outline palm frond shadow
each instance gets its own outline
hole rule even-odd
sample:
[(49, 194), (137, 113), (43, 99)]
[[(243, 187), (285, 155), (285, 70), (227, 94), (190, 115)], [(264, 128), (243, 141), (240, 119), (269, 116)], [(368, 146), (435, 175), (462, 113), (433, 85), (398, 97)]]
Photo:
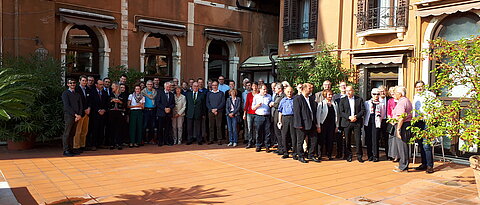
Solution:
[[(224, 197), (231, 196), (226, 194), (221, 194), (227, 190), (225, 189), (221, 189), (209, 188), (205, 189), (203, 185), (197, 185), (189, 188), (171, 187), (167, 188), (155, 189), (143, 190), (141, 195), (135, 194), (124, 194), (116, 196), (120, 201), (129, 204), (168, 204), (172, 203), (179, 204), (210, 204), (225, 203), (218, 199)], [(111, 202), (103, 203), (99, 200), (101, 204), (108, 204)]]

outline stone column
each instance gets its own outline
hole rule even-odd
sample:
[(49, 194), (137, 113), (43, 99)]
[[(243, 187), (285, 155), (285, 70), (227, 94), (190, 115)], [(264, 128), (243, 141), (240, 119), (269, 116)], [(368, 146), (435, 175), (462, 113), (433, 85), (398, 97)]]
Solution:
[(121, 53), (121, 65), (125, 65), (128, 69), (128, 0), (121, 0), (121, 47), (120, 45)]

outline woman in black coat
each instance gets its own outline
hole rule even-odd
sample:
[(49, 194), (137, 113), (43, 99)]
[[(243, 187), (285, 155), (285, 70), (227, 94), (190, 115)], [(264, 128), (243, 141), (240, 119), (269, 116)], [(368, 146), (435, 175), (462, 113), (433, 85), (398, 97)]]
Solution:
[(126, 120), (125, 113), (127, 105), (128, 97), (126, 92), (122, 93), (118, 84), (113, 82), (112, 86), (112, 92), (110, 96), (108, 108), (109, 108), (108, 122), (109, 124), (110, 134), (109, 139), (110, 137), (110, 149), (116, 149), (120, 150), (122, 149), (121, 145), (123, 141), (122, 140), (122, 128), (126, 126)]

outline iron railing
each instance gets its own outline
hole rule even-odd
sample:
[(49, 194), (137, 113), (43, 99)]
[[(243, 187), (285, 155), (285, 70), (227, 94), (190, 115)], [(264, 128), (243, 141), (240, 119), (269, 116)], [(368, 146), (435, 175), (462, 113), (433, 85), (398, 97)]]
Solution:
[(407, 25), (408, 7), (377, 7), (375, 8), (370, 8), (364, 11), (359, 11), (357, 15), (357, 30), (359, 32), (368, 30), (373, 29), (389, 28), (406, 27)]

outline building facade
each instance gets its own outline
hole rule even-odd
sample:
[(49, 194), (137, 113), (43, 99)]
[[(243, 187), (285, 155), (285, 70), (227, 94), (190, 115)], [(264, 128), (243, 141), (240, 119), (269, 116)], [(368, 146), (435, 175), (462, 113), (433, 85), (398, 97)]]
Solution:
[(264, 55), (277, 48), (279, 2), (275, 1), (213, 0), (105, 0), (101, 1), (85, 0), (4, 0), (1, 4), (2, 13), (0, 22), (1, 52), (8, 55), (21, 56), (36, 52), (47, 53), (61, 60), (66, 67), (66, 77), (75, 77), (82, 74), (104, 77), (108, 76), (108, 67), (123, 66), (145, 72), (149, 78), (157, 76), (165, 80), (175, 77), (184, 80), (191, 78), (216, 78), (221, 74), (232, 80), (239, 80), (238, 69), (239, 63), (251, 56)]
[[(310, 58), (318, 52), (318, 45), (324, 43), (337, 45), (335, 51), (342, 60), (344, 67), (355, 68), (358, 76), (352, 76), (359, 82), (359, 94), (366, 99), (371, 89), (380, 85), (390, 86), (401, 85), (407, 87), (407, 97), (413, 98), (414, 92), (414, 83), (418, 80), (422, 80), (427, 84), (432, 83), (435, 79), (430, 71), (435, 64), (421, 52), (429, 48), (429, 40), (441, 37), (451, 41), (480, 34), (480, 0), (474, 0), (334, 0), (330, 1), (312, 0), (281, 0), (279, 40), (279, 58), (287, 58), (291, 57)], [(458, 140), (448, 141), (443, 146), (453, 154), (458, 156), (464, 154), (457, 149), (463, 144)], [(459, 96), (466, 93), (462, 87), (457, 87), (452, 97)], [(424, 59), (416, 61), (409, 60), (413, 57)], [(471, 152), (478, 152), (475, 147)]]

